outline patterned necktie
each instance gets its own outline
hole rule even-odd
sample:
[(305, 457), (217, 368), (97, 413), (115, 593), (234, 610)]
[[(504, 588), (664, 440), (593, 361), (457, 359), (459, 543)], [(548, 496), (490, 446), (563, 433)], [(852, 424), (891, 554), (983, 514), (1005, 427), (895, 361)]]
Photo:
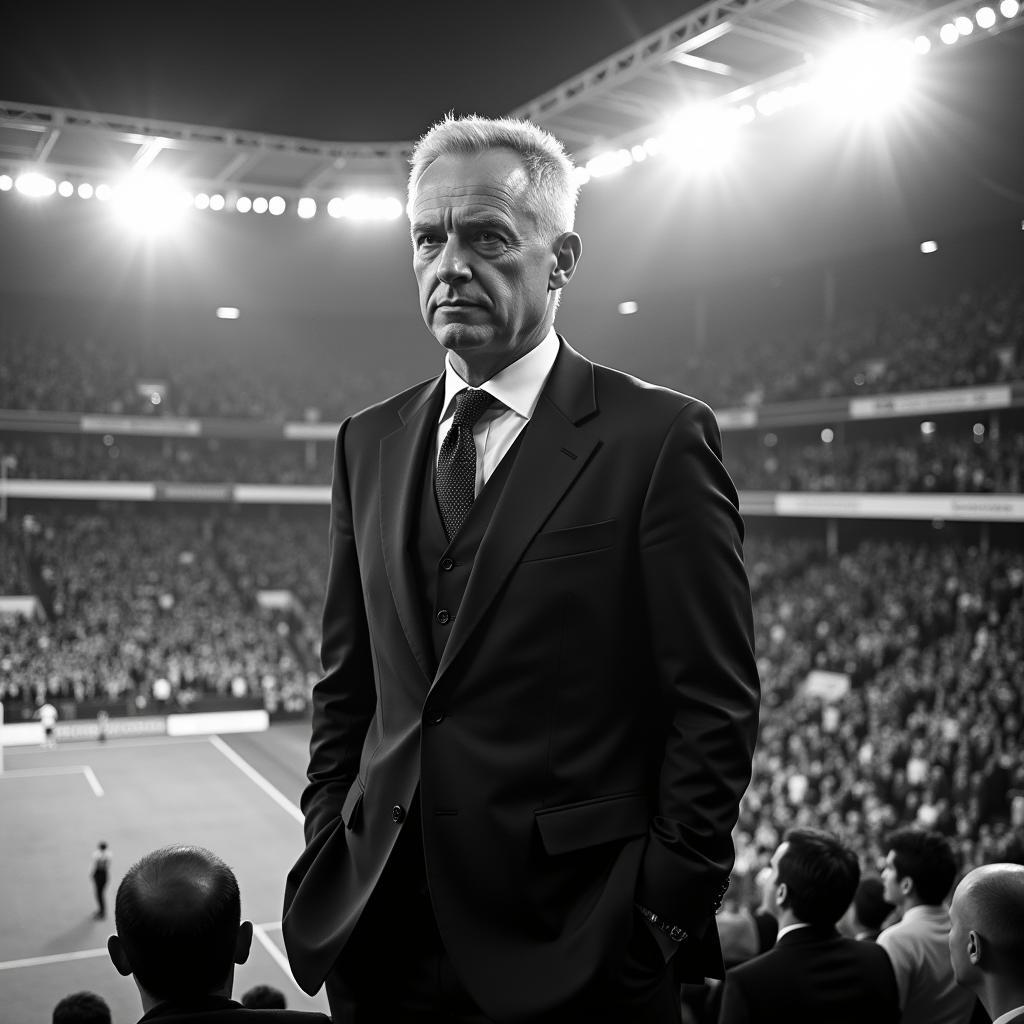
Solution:
[(494, 400), (490, 394), (482, 390), (466, 388), (457, 394), (453, 421), (441, 445), (435, 479), (435, 489), (438, 506), (448, 539), (454, 538), (470, 512), (475, 496), (476, 462), (476, 449), (473, 437), (473, 427)]

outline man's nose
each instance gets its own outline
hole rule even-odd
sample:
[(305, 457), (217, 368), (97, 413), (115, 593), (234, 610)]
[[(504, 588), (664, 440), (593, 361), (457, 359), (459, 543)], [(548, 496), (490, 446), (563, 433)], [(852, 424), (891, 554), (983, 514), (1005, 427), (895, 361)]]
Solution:
[(450, 237), (446, 242), (438, 260), (436, 273), (439, 279), (446, 284), (461, 280), (467, 280), (472, 276), (466, 254), (457, 239)]

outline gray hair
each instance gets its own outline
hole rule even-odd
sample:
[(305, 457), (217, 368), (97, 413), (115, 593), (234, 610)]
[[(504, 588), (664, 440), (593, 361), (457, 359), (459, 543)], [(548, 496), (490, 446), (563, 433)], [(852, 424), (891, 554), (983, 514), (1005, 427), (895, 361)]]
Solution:
[(548, 132), (530, 121), (508, 118), (491, 119), (475, 115), (459, 117), (450, 112), (444, 119), (434, 124), (417, 142), (410, 159), (411, 167), (408, 183), (408, 200), (410, 209), (418, 181), (430, 164), (440, 157), (448, 155), (472, 155), (496, 149), (506, 149), (515, 153), (524, 164), (528, 179), (532, 211), (542, 229), (554, 236), (572, 229), (579, 187), (574, 178), (574, 166), (561, 142)]

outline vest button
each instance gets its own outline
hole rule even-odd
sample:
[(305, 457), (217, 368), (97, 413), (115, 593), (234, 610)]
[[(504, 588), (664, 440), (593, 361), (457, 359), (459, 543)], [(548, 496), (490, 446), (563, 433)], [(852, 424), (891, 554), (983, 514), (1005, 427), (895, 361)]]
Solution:
[(392, 820), (395, 824), (401, 824), (405, 818), (405, 810), (401, 805), (397, 804), (393, 806), (391, 814)]
[(444, 571), (451, 571), (455, 564), (453, 559), (449, 557), (444, 557), (440, 563), (440, 568)]
[(445, 609), (442, 609), (437, 612), (436, 618), (439, 624), (446, 625), (450, 621), (451, 617), (449, 611)]
[(440, 709), (431, 709), (427, 716), (427, 721), (428, 725), (435, 726), (440, 724), (445, 719), (445, 712)]

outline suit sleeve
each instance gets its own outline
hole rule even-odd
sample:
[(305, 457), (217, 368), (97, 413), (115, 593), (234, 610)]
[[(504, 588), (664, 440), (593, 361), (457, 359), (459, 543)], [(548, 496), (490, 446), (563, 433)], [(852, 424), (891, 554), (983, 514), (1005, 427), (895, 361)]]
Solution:
[(301, 799), (307, 842), (337, 815), (357, 773), (362, 743), (375, 710), (376, 698), (366, 615), (354, 535), (352, 509), (345, 449), (348, 420), (340, 428), (336, 444), (332, 489), (328, 579), (324, 606), (321, 656), (323, 675), (312, 691), (313, 713), (308, 782)]
[(719, 1014), (717, 1018), (717, 1024), (748, 1024), (751, 1020), (750, 1008), (742, 987), (735, 978), (727, 976), (722, 988)]
[(739, 801), (749, 782), (757, 728), (760, 690), (754, 657), (751, 601), (742, 556), (742, 527), (736, 490), (722, 463), (720, 433), (710, 408), (693, 400), (677, 414), (663, 442), (644, 502), (640, 522), (640, 560), (653, 663), (667, 719), (656, 806), (637, 886), (636, 899), (697, 937), (705, 933), (722, 898), (734, 860), (731, 832), (737, 819)]

